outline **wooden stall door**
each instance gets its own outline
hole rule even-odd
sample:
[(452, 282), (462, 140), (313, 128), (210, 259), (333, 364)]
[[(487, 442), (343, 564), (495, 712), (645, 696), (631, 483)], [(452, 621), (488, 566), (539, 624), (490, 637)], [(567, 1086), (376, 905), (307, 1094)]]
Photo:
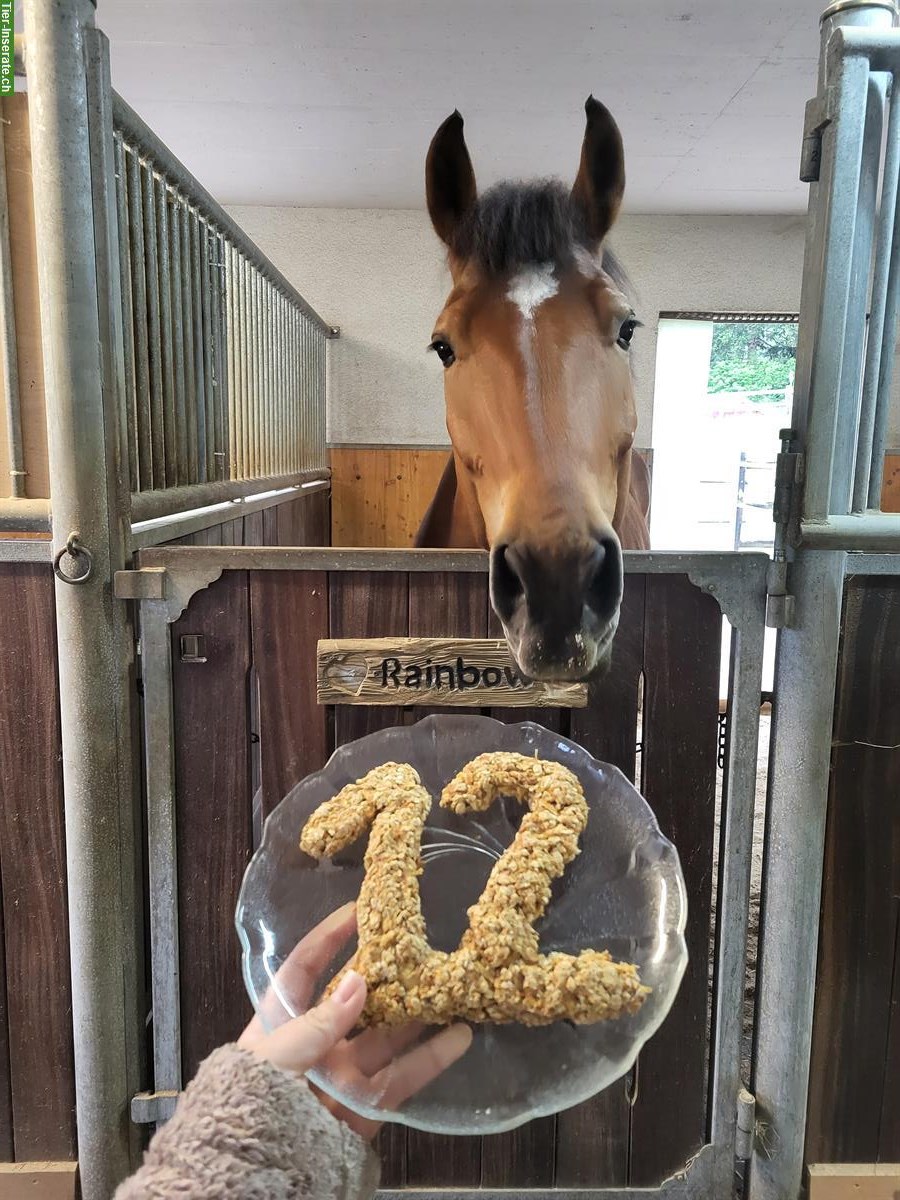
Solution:
[(807, 1136), (807, 1161), (819, 1163), (900, 1163), (900, 803), (900, 578), (856, 577), (846, 585), (837, 686), (823, 892)]
[[(425, 710), (370, 706), (318, 707), (315, 695), (315, 651), (318, 638), (430, 635), (482, 636), (492, 630), (484, 575), (288, 571), (229, 573), (199, 594), (174, 628), (178, 797), (186, 1072), (214, 1045), (234, 1036), (247, 1014), (232, 920), (240, 879), (253, 846), (251, 744), (259, 735), (261, 804), (267, 814), (298, 781), (323, 765), (334, 748), (375, 730), (420, 719)], [(386, 1188), (493, 1188), (653, 1186), (688, 1162), (707, 1136), (708, 966), (717, 735), (720, 616), (716, 603), (681, 576), (630, 576), (611, 674), (592, 689), (589, 707), (582, 710), (492, 710), (503, 720), (537, 719), (634, 777), (638, 736), (642, 743), (642, 786), (666, 833), (679, 847), (689, 894), (691, 965), (672, 1014), (641, 1056), (636, 1081), (621, 1081), (583, 1106), (492, 1139), (446, 1139), (387, 1125), (380, 1141)], [(204, 635), (206, 664), (179, 661), (179, 638), (184, 632)], [(199, 904), (195, 880), (204, 880), (204, 904)], [(253, 687), (258, 695), (258, 719), (254, 726)], [(640, 735), (639, 698), (644, 695)]]

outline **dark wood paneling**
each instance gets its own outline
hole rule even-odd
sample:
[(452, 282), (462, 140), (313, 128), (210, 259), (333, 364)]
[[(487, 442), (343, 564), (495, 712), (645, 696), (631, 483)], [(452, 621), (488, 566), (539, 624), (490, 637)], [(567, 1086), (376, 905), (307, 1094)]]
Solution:
[[(837, 685), (833, 757), (826, 841), (822, 912), (808, 1125), (808, 1153), (813, 1161), (871, 1162), (890, 1154), (900, 1159), (897, 1131), (897, 1075), (886, 1075), (887, 1050), (896, 1051), (897, 1030), (891, 1026), (891, 992), (896, 948), (900, 863), (900, 757), (895, 749), (900, 742), (900, 579), (857, 578), (847, 584)], [(884, 1099), (888, 1099), (883, 1143), (879, 1137)]]
[[(484, 637), (487, 629), (487, 580), (485, 575), (437, 574), (411, 574), (409, 580), (409, 631), (411, 636), (432, 637)], [(481, 1177), (481, 1139), (476, 1137), (447, 1137), (411, 1130), (408, 1135), (406, 1184), (411, 1187), (477, 1187)], [(414, 719), (418, 720), (433, 712), (446, 711), (440, 709), (416, 708)]]
[(721, 616), (715, 600), (692, 586), (685, 576), (650, 576), (646, 580), (644, 651), (643, 789), (664, 833), (678, 848), (688, 896), (688, 970), (670, 1015), (643, 1052), (638, 1066), (639, 1092), (632, 1113), (630, 1183), (640, 1186), (655, 1185), (682, 1167), (706, 1140), (708, 972), (714, 826)]
[[(626, 576), (622, 611), (609, 674), (591, 686), (590, 704), (586, 709), (571, 711), (571, 737), (597, 759), (615, 765), (632, 781), (635, 775), (639, 693), (643, 663), (646, 576)], [(624, 1078), (585, 1103), (559, 1114), (557, 1121), (556, 1185), (560, 1187), (623, 1187), (628, 1181), (631, 1109), (627, 1098), (628, 1080)]]
[(46, 565), (13, 564), (0, 566), (0, 778), (3, 782), (0, 809), (0, 863), (5, 946), (6, 1010), (0, 1016), (4, 1029), (8, 1019), (8, 1047), (0, 1046), (0, 1147), (5, 1158), (10, 1156), (10, 1094), (15, 1152), (19, 1160), (72, 1159), (75, 1155), (74, 1076), (66, 884), (66, 861), (56, 655), (54, 580)]
[[(407, 636), (409, 628), (409, 577), (403, 573), (392, 574), (352, 572), (342, 573), (332, 572), (329, 576), (329, 617), (331, 637)], [(339, 746), (375, 731), (404, 723), (404, 709), (390, 706), (338, 706), (335, 710), (335, 744)], [(406, 1184), (406, 1161), (407, 1129), (395, 1124), (386, 1124), (379, 1136), (378, 1147), (382, 1162), (382, 1184), (386, 1187), (400, 1187)]]
[(326, 709), (316, 703), (316, 641), (328, 636), (328, 575), (318, 572), (263, 571), (250, 573), (250, 598), (253, 658), (258, 678), (260, 719), (259, 724), (263, 816), (267, 816), (296, 783), (323, 767), (331, 751)]
[[(191, 1077), (201, 1060), (215, 1047), (236, 1037), (249, 1017), (250, 1009), (241, 974), (239, 947), (233, 924), (238, 891), (252, 848), (249, 691), (250, 643), (247, 573), (228, 572), (194, 597), (186, 613), (173, 625), (174, 707), (176, 738), (177, 847), (178, 859), (183, 1058), (186, 1077)], [(178, 642), (182, 634), (204, 635), (206, 663), (181, 663)]]
[(882, 1107), (879, 1128), (878, 1156), (880, 1161), (895, 1163), (900, 1161), (900, 1082), (900, 901), (895, 894), (893, 908), (895, 931), (895, 943), (892, 974), (893, 988), (890, 1003), (889, 1030), (882, 1096)]

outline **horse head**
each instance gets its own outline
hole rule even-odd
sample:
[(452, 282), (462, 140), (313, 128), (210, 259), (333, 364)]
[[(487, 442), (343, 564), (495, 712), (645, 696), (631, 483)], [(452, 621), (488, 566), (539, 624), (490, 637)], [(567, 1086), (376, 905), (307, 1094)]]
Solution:
[(428, 153), (426, 171), (427, 206), (435, 230), (447, 247), (452, 288), (434, 326), (431, 346), (443, 365), (447, 421), (453, 452), (447, 475), (416, 543), (489, 548), (491, 600), (519, 668), (533, 678), (585, 679), (608, 666), (623, 593), (622, 543), (646, 546), (646, 527), (635, 519), (632, 450), (637, 420), (628, 353), (637, 324), (621, 275), (602, 243), (617, 214), (624, 190), (624, 156), (620, 132), (605, 106), (590, 97), (579, 169), (571, 190), (556, 182), (501, 184), (479, 195), (458, 111), (438, 129)]

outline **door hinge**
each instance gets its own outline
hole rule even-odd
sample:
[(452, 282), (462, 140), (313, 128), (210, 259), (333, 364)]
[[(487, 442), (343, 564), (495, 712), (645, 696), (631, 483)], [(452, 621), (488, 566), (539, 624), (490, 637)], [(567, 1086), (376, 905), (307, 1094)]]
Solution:
[(793, 622), (795, 602), (788, 585), (788, 547), (796, 545), (803, 478), (803, 455), (791, 449), (795, 434), (793, 430), (785, 429), (780, 432), (781, 448), (776, 461), (775, 491), (773, 499), (773, 517), (775, 532), (772, 561), (768, 567), (767, 586), (766, 625), (771, 628), (789, 627)]
[(820, 97), (815, 97), (807, 102), (805, 110), (804, 124), (799, 177), (801, 182), (810, 183), (818, 181), (820, 176), (823, 132), (830, 120), (826, 105)]
[(755, 1142), (756, 1108), (756, 1097), (745, 1088), (741, 1088), (738, 1095), (735, 1143), (735, 1156), (739, 1161), (746, 1162), (751, 1158)]

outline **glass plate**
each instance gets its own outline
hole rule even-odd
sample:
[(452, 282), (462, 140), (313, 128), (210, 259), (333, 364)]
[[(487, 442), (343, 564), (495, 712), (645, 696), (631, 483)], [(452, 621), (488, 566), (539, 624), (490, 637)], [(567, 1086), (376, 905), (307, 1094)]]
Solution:
[[(422, 846), (421, 897), (432, 947), (454, 950), (467, 924), (467, 908), (477, 901), (494, 863), (514, 837), (524, 809), (516, 801), (501, 798), (486, 813), (457, 816), (438, 806), (442, 788), (469, 760), (486, 751), (507, 750), (565, 763), (580, 780), (591, 810), (578, 855), (555, 885), (546, 914), (538, 926), (542, 950), (576, 953), (585, 948), (608, 949), (615, 958), (635, 963), (651, 993), (636, 1014), (581, 1027), (562, 1022), (533, 1029), (515, 1024), (475, 1026), (472, 1046), (456, 1064), (397, 1111), (385, 1111), (376, 1095), (332, 1077), (327, 1070), (310, 1071), (310, 1080), (359, 1115), (445, 1134), (489, 1134), (503, 1131), (582, 1102), (624, 1075), (671, 1008), (687, 964), (685, 887), (676, 850), (661, 833), (649, 805), (619, 770), (597, 761), (576, 744), (533, 723), (509, 725), (482, 716), (430, 715), (412, 726), (382, 730), (338, 749), (322, 771), (305, 779), (287, 795), (267, 819), (261, 844), (247, 868), (235, 918), (242, 946), (244, 979), (254, 1007), (269, 1030), (304, 1010), (274, 976), (298, 941), (334, 910), (358, 897), (366, 836), (331, 860), (317, 863), (298, 849), (299, 833), (312, 812), (341, 788), (386, 761), (411, 764), (434, 799)], [(356, 947), (352, 941), (323, 973), (317, 995)]]

